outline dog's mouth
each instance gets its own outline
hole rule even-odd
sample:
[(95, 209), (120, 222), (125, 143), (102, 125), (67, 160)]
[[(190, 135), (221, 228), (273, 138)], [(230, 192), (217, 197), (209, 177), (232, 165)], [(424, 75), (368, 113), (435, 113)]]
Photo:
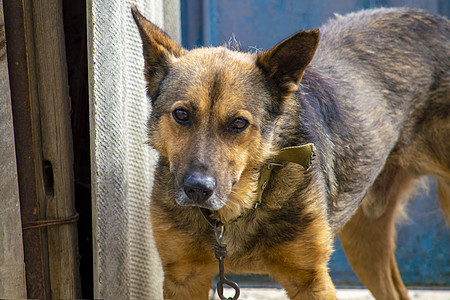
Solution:
[(180, 191), (182, 192), (177, 192), (175, 199), (178, 204), (182, 206), (195, 206), (213, 211), (219, 210), (220, 209), (225, 206), (226, 202), (226, 201), (218, 197), (214, 194), (211, 195), (208, 199), (204, 200), (199, 200), (190, 198), (186, 195), (184, 191)]

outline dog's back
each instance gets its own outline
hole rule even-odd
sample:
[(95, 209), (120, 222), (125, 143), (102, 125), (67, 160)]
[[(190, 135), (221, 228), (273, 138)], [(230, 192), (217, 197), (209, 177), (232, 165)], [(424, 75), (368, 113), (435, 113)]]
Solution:
[[(421, 10), (403, 9), (379, 9), (359, 12), (342, 17), (338, 17), (321, 28), (321, 42), (311, 65), (331, 73), (336, 81), (336, 86), (350, 89), (354, 96), (348, 101), (357, 103), (368, 102), (374, 106), (381, 105), (387, 109), (391, 116), (391, 122), (400, 127), (409, 117), (409, 113), (425, 102), (439, 101), (448, 103), (450, 79), (450, 22), (446, 19)], [(365, 94), (378, 95), (375, 99), (366, 99)], [(345, 89), (342, 93), (348, 99), (349, 93)]]
[[(426, 174), (437, 175), (442, 205), (448, 216), (450, 196), (450, 24), (448, 20), (421, 10), (403, 9), (377, 9), (351, 14), (331, 20), (321, 28), (321, 42), (301, 84), (303, 93), (315, 92), (318, 80), (321, 87), (326, 86), (332, 96), (323, 101), (334, 100), (326, 106), (340, 120), (334, 124), (332, 120), (325, 126), (328, 131), (317, 138), (328, 142), (336, 149), (328, 164), (330, 173), (346, 174), (336, 186), (341, 187), (330, 191), (330, 200), (337, 208), (333, 218), (337, 229), (346, 220), (345, 215), (357, 205), (350, 200), (368, 192), (361, 183), (359, 190), (353, 189), (345, 194), (345, 185), (358, 186), (358, 182), (372, 182), (383, 168), (388, 175), (378, 177), (376, 187), (384, 190), (393, 183), (394, 173), (405, 172), (414, 178)], [(375, 217), (383, 212), (387, 204), (384, 193), (375, 199), (366, 198), (362, 205), (367, 215)], [(395, 188), (407, 188), (400, 185)]]
[[(425, 174), (434, 176), (438, 183), (438, 193), (446, 220), (450, 221), (450, 23), (447, 19), (419, 10), (397, 9), (377, 9), (339, 17), (321, 28), (322, 38), (317, 53), (310, 66), (312, 76), (310, 88), (306, 74), (302, 89), (307, 100), (309, 92), (319, 85), (332, 92), (333, 96), (325, 97), (329, 115), (340, 120), (335, 125), (332, 120), (325, 127), (329, 132), (318, 138), (332, 141), (328, 144), (334, 147), (333, 154), (327, 157), (330, 168), (326, 173), (334, 174), (336, 188), (330, 190), (331, 221), (339, 232), (339, 237), (354, 271), (377, 299), (409, 299), (408, 294), (401, 280), (394, 257), (395, 243), (395, 220), (404, 201), (420, 186), (419, 182)], [(345, 225), (341, 226), (352, 209), (357, 211)], [(361, 207), (356, 208), (362, 198)], [(357, 189), (347, 189), (351, 186)]]

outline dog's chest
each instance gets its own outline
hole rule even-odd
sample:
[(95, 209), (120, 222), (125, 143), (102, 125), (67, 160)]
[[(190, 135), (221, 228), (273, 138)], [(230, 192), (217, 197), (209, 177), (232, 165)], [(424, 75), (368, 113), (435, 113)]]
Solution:
[(230, 272), (243, 273), (251, 272), (252, 273), (263, 273), (267, 272), (265, 263), (263, 257), (264, 241), (259, 245), (252, 236), (245, 232), (238, 230), (233, 230), (233, 235), (229, 230), (228, 236), (224, 236), (224, 241), (227, 246), (227, 252), (228, 256), (225, 260), (225, 265)]

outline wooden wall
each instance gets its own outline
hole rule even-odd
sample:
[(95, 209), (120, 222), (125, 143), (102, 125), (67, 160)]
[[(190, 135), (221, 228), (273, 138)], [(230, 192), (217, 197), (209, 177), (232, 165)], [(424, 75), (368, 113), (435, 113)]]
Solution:
[(27, 294), (28, 298), (44, 298), (73, 299), (80, 297), (80, 286), (78, 258), (78, 242), (76, 224), (78, 218), (74, 205), (73, 159), (72, 138), (70, 122), (70, 101), (69, 97), (61, 2), (41, 0), (10, 0), (2, 2), (4, 8), (7, 53), (17, 161), (19, 196), (20, 197)]
[(0, 142), (0, 220), (0, 299), (11, 299), (26, 298), (25, 271), (25, 267), (23, 253), (22, 232), (16, 163), (15, 147), (13, 129), (12, 111), (11, 104), (8, 66), (7, 61), (6, 41), (4, 28), (3, 13), (3, 1), (0, 0)]

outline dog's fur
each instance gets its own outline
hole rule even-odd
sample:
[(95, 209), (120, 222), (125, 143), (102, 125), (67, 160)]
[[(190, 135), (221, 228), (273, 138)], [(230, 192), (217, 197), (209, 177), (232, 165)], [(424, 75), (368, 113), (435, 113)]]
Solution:
[[(378, 9), (359, 12), (331, 20), (319, 30), (308, 30), (297, 33), (267, 51), (254, 54), (241, 52), (222, 47), (185, 50), (133, 8), (133, 13), (143, 41), (147, 87), (152, 103), (152, 114), (148, 123), (150, 143), (160, 154), (152, 195), (151, 214), (154, 235), (165, 272), (164, 296), (173, 299), (207, 299), (212, 277), (219, 270), (213, 249), (215, 241), (212, 227), (198, 208), (211, 210), (211, 218), (225, 223), (224, 243), (228, 245), (228, 256), (225, 260), (225, 271), (237, 273), (267, 273), (280, 282), (291, 299), (336, 299), (335, 291), (327, 270), (334, 235), (338, 234), (353, 269), (377, 299), (408, 299), (407, 291), (401, 280), (394, 256), (395, 244), (394, 222), (402, 200), (407, 199), (424, 174), (436, 177), (442, 208), (447, 219), (450, 213), (450, 24), (447, 19), (420, 10), (404, 9)], [(289, 162), (275, 169), (260, 206), (254, 209), (258, 179), (262, 168), (282, 147), (301, 145), (310, 142), (315, 143), (317, 156), (309, 170)]]

